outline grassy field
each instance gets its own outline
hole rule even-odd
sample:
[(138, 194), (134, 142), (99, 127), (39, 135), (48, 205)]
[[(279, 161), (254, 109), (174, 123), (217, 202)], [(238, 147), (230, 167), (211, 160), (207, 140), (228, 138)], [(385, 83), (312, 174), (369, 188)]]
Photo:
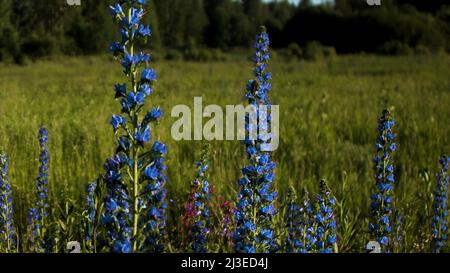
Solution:
[[(341, 251), (362, 251), (369, 237), (367, 230), (371, 190), (374, 186), (372, 156), (373, 158), (377, 119), (385, 104), (395, 107), (399, 148), (396, 154), (396, 206), (402, 216), (401, 230), (402, 238), (396, 250), (409, 252), (429, 251), (429, 232), (432, 196), (439, 155), (450, 152), (450, 56), (385, 57), (365, 56), (348, 56), (309, 63), (297, 61), (290, 62), (274, 61), (270, 68), (273, 73), (272, 103), (280, 105), (280, 146), (274, 156), (278, 165), (275, 184), (283, 199), (290, 182), (298, 188), (305, 187), (311, 192), (317, 192), (319, 178), (327, 179), (338, 201), (339, 246)], [(38, 162), (38, 143), (36, 137), (40, 124), (46, 124), (50, 133), (51, 170), (50, 175), (50, 194), (55, 214), (60, 213), (56, 208), (71, 202), (81, 211), (85, 184), (94, 179), (101, 173), (104, 160), (114, 152), (113, 132), (109, 124), (110, 116), (121, 110), (114, 98), (113, 84), (124, 81), (119, 64), (101, 56), (44, 61), (24, 66), (0, 65), (0, 143), (10, 155), (10, 177), (13, 184), (16, 220), (22, 234), (26, 228), (26, 212), (34, 200), (33, 192)], [(211, 104), (225, 105), (242, 103), (246, 81), (251, 78), (251, 62), (243, 60), (216, 63), (160, 62), (155, 64), (159, 77), (151, 104), (162, 106), (166, 113), (163, 121), (154, 131), (155, 137), (169, 146), (168, 164), (170, 211), (171, 219), (169, 225), (174, 235), (179, 226), (180, 210), (188, 192), (190, 180), (195, 174), (194, 164), (200, 154), (201, 142), (176, 142), (169, 136), (174, 119), (170, 117), (171, 108), (179, 103), (193, 106), (193, 96), (202, 96), (204, 105)], [(237, 181), (245, 158), (242, 143), (236, 142), (213, 142), (212, 147), (212, 167), (211, 182), (215, 188), (216, 201), (235, 200)], [(173, 251), (180, 249), (173, 243)], [(224, 250), (222, 245), (216, 251)]]

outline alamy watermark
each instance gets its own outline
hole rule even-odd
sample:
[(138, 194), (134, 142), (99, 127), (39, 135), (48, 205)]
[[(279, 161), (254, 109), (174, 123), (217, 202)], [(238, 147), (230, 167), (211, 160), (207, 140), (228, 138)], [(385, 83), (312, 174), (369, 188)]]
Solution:
[(366, 3), (371, 6), (380, 6), (381, 4), (381, 0), (366, 0)]
[(366, 252), (369, 253), (377, 253), (377, 254), (382, 252), (381, 250), (381, 246), (379, 242), (375, 241), (370, 241), (366, 246)]
[(70, 252), (68, 253), (73, 253), (77, 254), (81, 253), (81, 244), (77, 241), (70, 241), (72, 242), (68, 242), (67, 245), (66, 249)]
[(71, 6), (80, 6), (81, 4), (81, 0), (66, 0), (66, 3)]
[[(261, 151), (275, 151), (279, 145), (279, 105), (257, 105), (259, 106), (249, 105), (245, 107), (242, 105), (227, 105), (225, 108), (225, 113), (220, 105), (209, 105), (204, 108), (203, 105), (202, 97), (194, 97), (194, 112), (188, 105), (176, 105), (172, 110), (170, 115), (174, 118), (178, 118), (172, 126), (171, 133), (173, 139), (177, 141), (186, 140), (206, 140), (210, 141), (215, 140), (248, 140), (261, 142)], [(203, 123), (204, 118), (210, 118), (204, 125)]]

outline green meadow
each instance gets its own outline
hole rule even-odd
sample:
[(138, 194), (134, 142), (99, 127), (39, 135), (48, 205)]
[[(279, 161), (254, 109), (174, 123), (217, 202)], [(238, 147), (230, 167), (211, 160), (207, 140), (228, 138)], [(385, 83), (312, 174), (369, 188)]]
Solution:
[[(273, 156), (277, 164), (275, 188), (279, 191), (278, 206), (281, 214), (284, 209), (283, 203), (289, 184), (294, 185), (299, 191), (305, 187), (313, 196), (317, 191), (320, 178), (326, 179), (338, 201), (336, 212), (339, 232), (338, 244), (341, 252), (361, 252), (369, 240), (368, 225), (371, 192), (375, 184), (372, 158), (375, 152), (374, 144), (377, 136), (377, 120), (384, 106), (393, 107), (397, 124), (395, 129), (399, 148), (394, 157), (396, 171), (395, 206), (399, 216), (398, 241), (395, 250), (402, 252), (430, 252), (431, 203), (439, 156), (450, 152), (450, 55), (389, 57), (357, 55), (336, 57), (308, 62), (276, 58), (269, 66), (273, 76), (273, 90), (270, 95), (272, 103), (280, 106), (280, 146)], [(113, 154), (115, 147), (113, 130), (109, 124), (111, 115), (120, 113), (120, 104), (114, 100), (114, 84), (125, 81), (119, 64), (106, 57), (58, 57), (21, 66), (0, 64), (0, 144), (10, 156), (10, 177), (13, 187), (16, 225), (22, 235), (27, 233), (27, 210), (33, 205), (35, 181), (38, 170), (38, 148), (37, 133), (40, 125), (45, 124), (49, 130), (50, 170), (50, 195), (52, 215), (64, 222), (67, 240), (78, 239), (77, 218), (69, 215), (79, 215), (84, 208), (84, 189), (87, 182), (95, 180), (102, 172), (104, 160)], [(157, 69), (159, 77), (148, 105), (161, 106), (165, 113), (163, 121), (153, 129), (152, 136), (168, 145), (168, 167), (169, 229), (170, 251), (184, 251), (178, 239), (183, 205), (189, 192), (189, 185), (195, 174), (195, 162), (199, 159), (202, 143), (198, 141), (174, 141), (171, 136), (171, 126), (178, 119), (170, 117), (171, 110), (175, 105), (185, 104), (193, 108), (194, 96), (201, 96), (204, 104), (233, 105), (246, 103), (243, 96), (247, 81), (252, 78), (252, 62), (238, 58), (229, 61), (208, 63), (165, 61), (157, 61), (152, 66)], [(211, 171), (210, 182), (214, 189), (212, 213), (216, 222), (222, 217), (217, 204), (235, 200), (241, 168), (245, 162), (244, 146), (238, 141), (213, 141), (211, 149)], [(216, 251), (228, 251), (230, 246), (222, 243), (216, 238), (211, 244)], [(277, 222), (280, 242), (284, 237), (280, 213)]]

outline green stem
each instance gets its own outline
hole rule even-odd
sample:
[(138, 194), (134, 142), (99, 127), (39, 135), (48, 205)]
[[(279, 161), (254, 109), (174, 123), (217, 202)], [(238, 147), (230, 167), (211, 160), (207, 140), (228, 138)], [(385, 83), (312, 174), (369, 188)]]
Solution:
[[(138, 150), (136, 140), (134, 140), (133, 147), (132, 155), (133, 161), (133, 198), (132, 197), (133, 203), (133, 219), (132, 240), (133, 244), (132, 245), (132, 252), (137, 252), (137, 241), (136, 237), (138, 233), (139, 209), (139, 181), (138, 154)], [(131, 66), (131, 83), (133, 92), (136, 92), (137, 87), (136, 84), (136, 68)], [(133, 127), (135, 134), (138, 129), (138, 116), (135, 110), (132, 114), (132, 119)], [(130, 40), (130, 55), (133, 56), (134, 54), (134, 44), (133, 40)], [(129, 14), (129, 20), (131, 20), (131, 7), (128, 12)]]
[(44, 245), (45, 227), (45, 214), (44, 203), (43, 201), (39, 201), (41, 202), (41, 220), (39, 232), (39, 252), (45, 252)]
[(253, 233), (252, 244), (255, 248), (255, 252), (257, 253), (259, 252), (263, 252), (261, 248), (260, 250), (260, 244), (256, 244), (257, 237), (259, 233), (258, 230), (257, 218), (257, 214), (258, 210), (257, 205), (255, 202), (257, 196), (256, 195), (256, 189), (255, 184), (254, 186), (252, 182), (252, 198), (253, 204), (252, 208), (253, 212), (252, 211), (253, 220), (254, 221), (252, 221), (256, 228), (255, 227), (255, 232)]
[(134, 206), (133, 215), (133, 252), (137, 252), (137, 240), (136, 240), (138, 225), (139, 216), (138, 209), (139, 190), (138, 171), (137, 152), (135, 147), (134, 150), (134, 156), (133, 154), (134, 162), (134, 166), (133, 197)]

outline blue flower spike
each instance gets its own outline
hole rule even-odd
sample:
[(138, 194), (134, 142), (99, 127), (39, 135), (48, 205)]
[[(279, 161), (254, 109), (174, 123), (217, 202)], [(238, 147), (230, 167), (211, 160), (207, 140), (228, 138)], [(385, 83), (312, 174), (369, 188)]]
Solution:
[(48, 226), (49, 224), (49, 208), (48, 191), (50, 154), (47, 148), (47, 143), (49, 138), (48, 131), (44, 126), (41, 126), (38, 133), (38, 138), (40, 150), (39, 159), (39, 174), (36, 180), (36, 206), (29, 210), (28, 220), (31, 227), (30, 243), (36, 252), (44, 252), (48, 253), (53, 251), (54, 243), (54, 239), (49, 232)]
[(158, 106), (147, 111), (146, 101), (154, 92), (153, 86), (157, 79), (157, 73), (153, 68), (149, 67), (151, 59), (150, 55), (139, 50), (137, 46), (139, 40), (145, 43), (152, 33), (151, 27), (142, 23), (147, 2), (146, 0), (126, 0), (118, 3), (110, 7), (113, 18), (118, 25), (122, 40), (111, 42), (110, 49), (112, 54), (120, 63), (128, 82), (116, 84), (114, 90), (114, 97), (120, 102), (121, 114), (112, 116), (111, 125), (118, 143), (115, 155), (106, 162), (102, 182), (106, 191), (103, 198), (104, 208), (101, 217), (100, 226), (106, 230), (106, 235), (98, 240), (102, 250), (121, 253), (136, 252), (163, 252), (165, 248), (164, 240), (166, 215), (165, 211), (167, 206), (165, 184), (167, 180), (165, 173), (165, 157), (167, 153), (167, 147), (162, 143), (152, 138), (154, 126), (162, 117), (162, 111)]
[(444, 155), (439, 158), (440, 170), (437, 174), (437, 179), (435, 188), (432, 208), (433, 208), (432, 231), (432, 251), (435, 253), (440, 253), (446, 245), (448, 238), (448, 198), (449, 176), (448, 172), (450, 159), (448, 156)]
[(209, 151), (210, 147), (208, 143), (203, 145), (201, 160), (196, 163), (197, 167), (197, 171), (195, 179), (191, 182), (191, 189), (190, 202), (194, 215), (191, 220), (189, 234), (190, 247), (193, 252), (198, 253), (208, 253), (208, 244), (210, 236), (211, 228), (210, 201), (211, 196), (210, 189), (208, 169), (209, 169)]
[(320, 180), (320, 192), (317, 196), (317, 201), (315, 213), (315, 231), (317, 240), (316, 245), (316, 251), (320, 253), (338, 253), (337, 240), (337, 226), (334, 214), (334, 210), (336, 205), (336, 200), (328, 186), (325, 180)]
[(13, 205), (12, 188), (9, 180), (8, 173), (9, 167), (8, 158), (7, 154), (0, 149), (0, 253), (16, 253), (17, 241), (15, 229), (14, 224), (13, 214), (14, 210)]
[[(271, 161), (271, 153), (265, 151), (261, 148), (271, 139), (260, 137), (253, 139), (249, 137), (252, 125), (249, 121), (248, 115), (246, 118), (246, 127), (247, 135), (244, 141), (247, 153), (249, 164), (242, 169), (243, 176), (239, 181), (240, 188), (237, 199), (237, 209), (235, 214), (237, 225), (235, 236), (235, 251), (239, 253), (263, 253), (274, 252), (279, 249), (275, 242), (274, 226), (273, 220), (277, 212), (274, 203), (278, 193), (272, 190), (272, 184), (274, 180), (274, 171), (276, 164)], [(271, 88), (271, 74), (266, 70), (269, 59), (269, 37), (264, 26), (256, 37), (255, 48), (256, 52), (254, 58), (254, 73), (255, 79), (250, 81), (247, 85), (247, 90), (245, 94), (249, 104), (253, 106), (256, 110), (257, 115), (261, 115), (264, 113), (261, 109), (270, 105), (268, 94)], [(271, 120), (269, 116), (267, 120)]]
[(384, 109), (378, 122), (378, 135), (375, 147), (376, 149), (376, 154), (374, 157), (375, 180), (376, 180), (375, 192), (371, 196), (371, 220), (369, 224), (369, 231), (373, 240), (376, 240), (381, 246), (383, 252), (391, 252), (392, 244), (393, 205), (394, 201), (394, 187), (395, 179), (394, 170), (393, 153), (398, 149), (394, 141), (396, 136), (393, 130), (396, 123), (390, 109)]

